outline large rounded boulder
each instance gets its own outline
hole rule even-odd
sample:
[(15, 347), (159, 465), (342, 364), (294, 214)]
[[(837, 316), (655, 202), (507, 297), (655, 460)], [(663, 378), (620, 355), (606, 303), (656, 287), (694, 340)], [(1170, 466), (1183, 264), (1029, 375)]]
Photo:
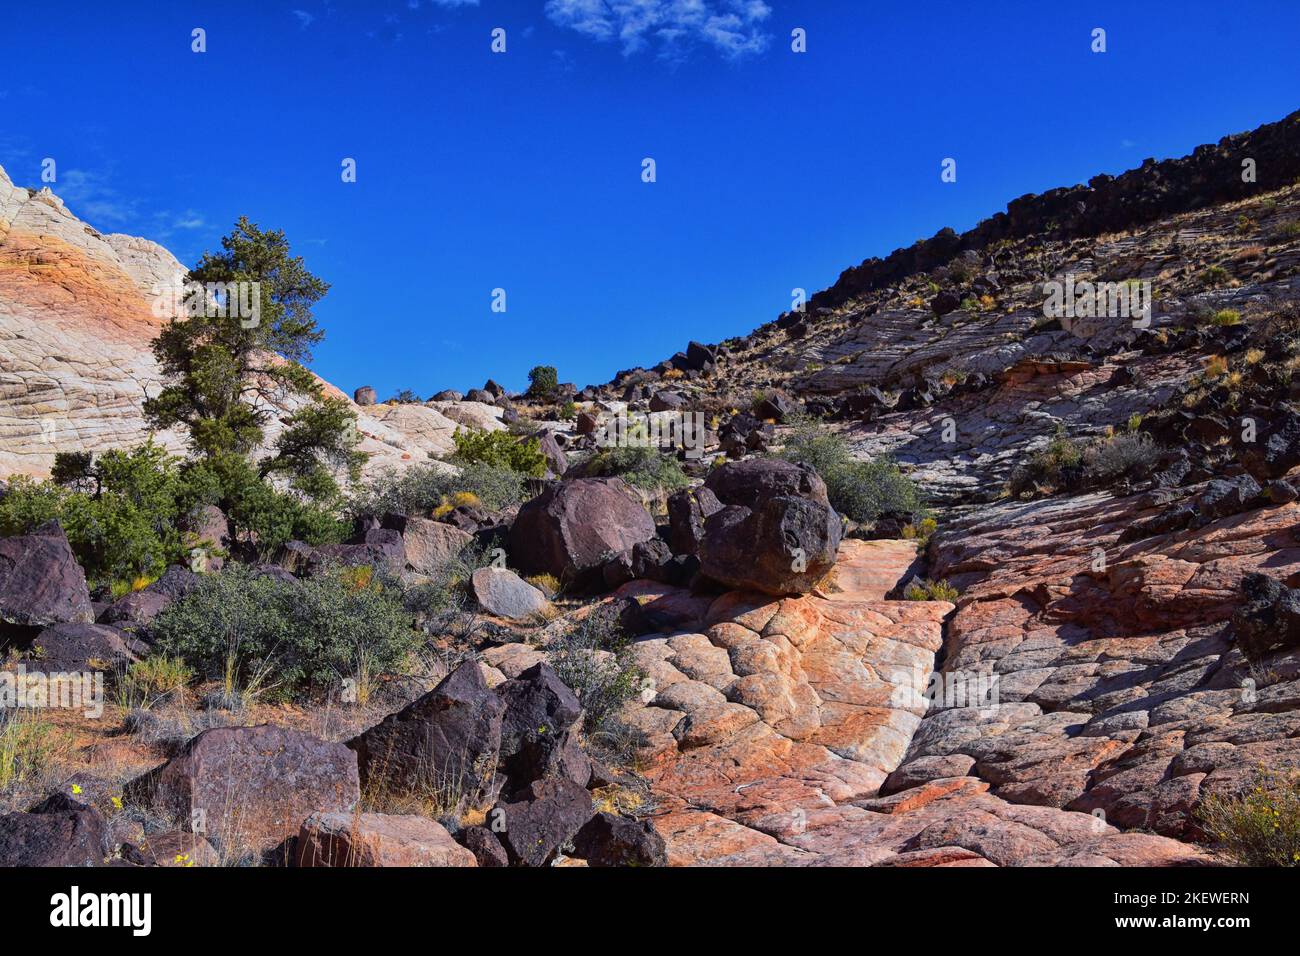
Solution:
[(613, 554), (627, 550), (656, 536), (654, 521), (634, 491), (619, 478), (584, 478), (555, 484), (520, 508), (509, 535), (509, 550), (512, 563), (528, 574), (550, 573), (563, 582), (581, 587), (599, 582), (602, 564)]
[(703, 574), (732, 588), (754, 590), (775, 595), (808, 593), (835, 563), (842, 530), (840, 518), (829, 503), (825, 484), (811, 468), (778, 460), (756, 459), (723, 465), (707, 478), (705, 485), (725, 507), (706, 517), (698, 552)]

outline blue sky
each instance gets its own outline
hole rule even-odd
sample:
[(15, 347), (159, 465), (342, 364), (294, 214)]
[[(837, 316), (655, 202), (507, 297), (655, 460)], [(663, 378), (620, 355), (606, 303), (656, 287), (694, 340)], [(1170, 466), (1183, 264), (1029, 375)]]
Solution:
[[(92, 226), (153, 237), (190, 265), (244, 214), (265, 227), (283, 228), (313, 270), (334, 286), (316, 312), (327, 334), (312, 367), (341, 388), (373, 384), (381, 394), (478, 386), (489, 376), (521, 388), (533, 364), (555, 364), (563, 381), (603, 382), (620, 368), (652, 364), (687, 344), (745, 333), (789, 308), (792, 288), (824, 289), (844, 268), (949, 226), (966, 229), (1015, 197), (1171, 156), (1300, 109), (1300, 3), (940, 2), (887, 4), (854, 0), (239, 0), (221, 3), (45, 1), (4, 10), (0, 49), (0, 162), (19, 185), (39, 186), (41, 158), (57, 159), (57, 191)], [(939, 181), (945, 157), (958, 160), (957, 183)], [(1107, 53), (1089, 50), (1094, 27), (1107, 30)], [(194, 27), (206, 29), (207, 53), (190, 52)], [(357, 161), (357, 183), (340, 181), (345, 156)], [(791, 52), (790, 33), (806, 29), (807, 53)], [(506, 53), (491, 53), (491, 30), (505, 29)], [(494, 288), (506, 289), (507, 312), (490, 311)], [(641, 182), (645, 157), (656, 161), (657, 183)]]

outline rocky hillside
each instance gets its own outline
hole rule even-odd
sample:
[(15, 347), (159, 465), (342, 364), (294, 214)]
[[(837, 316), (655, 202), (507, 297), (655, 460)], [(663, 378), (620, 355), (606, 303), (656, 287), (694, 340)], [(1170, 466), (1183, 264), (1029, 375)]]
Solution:
[[(1251, 320), (1295, 303), (1300, 255), (1300, 117), (1299, 112), (1271, 125), (1198, 148), (1189, 158), (1152, 162), (1122, 175), (1019, 199), (966, 234), (943, 230), (934, 238), (846, 271), (834, 287), (814, 295), (804, 313), (788, 313), (743, 337), (712, 346), (695, 344), (653, 368), (622, 371), (603, 391), (626, 399), (666, 391), (743, 403), (756, 391), (782, 391), (836, 422), (867, 456), (894, 456), (938, 504), (984, 501), (1000, 496), (1015, 465), (1062, 428), (1075, 435), (1096, 435), (1164, 404), (1202, 364), (1245, 331), (1212, 326), (1213, 315), (1229, 309)], [(1147, 327), (1098, 317), (1066, 327), (1044, 315), (1044, 283), (1067, 281), (1150, 282), (1155, 304)], [(1254, 159), (1257, 182), (1243, 183), (1243, 160)], [(945, 421), (952, 420), (956, 435), (945, 436)]]

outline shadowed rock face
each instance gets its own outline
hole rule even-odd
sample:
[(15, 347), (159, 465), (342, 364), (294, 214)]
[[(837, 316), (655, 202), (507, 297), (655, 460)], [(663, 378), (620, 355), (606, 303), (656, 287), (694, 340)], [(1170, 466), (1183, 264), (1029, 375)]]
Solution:
[(380, 793), (435, 790), (450, 779), (463, 789), (467, 801), (493, 793), (497, 756), (501, 742), (501, 727), (505, 706), (496, 694), (487, 688), (478, 665), (472, 661), (461, 665), (428, 693), (347, 743), (356, 752), (362, 783)]
[(106, 853), (106, 823), (97, 811), (62, 794), (56, 794), (29, 811), (0, 815), (0, 867), (83, 867), (104, 865)]

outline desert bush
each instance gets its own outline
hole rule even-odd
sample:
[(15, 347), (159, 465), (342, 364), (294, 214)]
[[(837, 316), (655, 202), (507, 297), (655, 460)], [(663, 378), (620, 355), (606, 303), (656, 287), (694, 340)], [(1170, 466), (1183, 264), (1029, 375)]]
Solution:
[(1140, 474), (1155, 461), (1157, 449), (1149, 435), (1135, 430), (1142, 422), (1138, 415), (1129, 418), (1128, 430), (1113, 433), (1085, 442), (1072, 439), (1060, 429), (1047, 445), (1033, 454), (1028, 462), (1015, 470), (1008, 483), (1008, 492), (1017, 497), (1030, 493), (1107, 487), (1124, 478)]
[(165, 700), (181, 694), (194, 678), (194, 671), (180, 658), (158, 654), (154, 654), (131, 664), (115, 676), (116, 703), (125, 710), (148, 709)]
[(956, 602), (960, 594), (959, 590), (945, 580), (934, 581), (923, 578), (915, 578), (904, 588), (904, 599), (912, 601), (941, 601)]
[(1113, 434), (1090, 444), (1085, 448), (1082, 458), (1084, 480), (1093, 485), (1104, 485), (1149, 464), (1153, 458), (1154, 446), (1150, 436), (1142, 432), (1131, 431)]
[(855, 459), (846, 440), (840, 436), (808, 422), (797, 426), (781, 451), (781, 458), (811, 466), (826, 483), (831, 504), (837, 511), (855, 521), (872, 522), (887, 512), (924, 513), (924, 504), (918, 488), (898, 467), (892, 460), (885, 458), (863, 461)]
[(1063, 430), (1059, 430), (1046, 446), (1034, 452), (1027, 463), (1019, 467), (1013, 472), (1009, 482), (1010, 493), (1015, 496), (1044, 487), (1057, 489), (1067, 482), (1069, 473), (1080, 468), (1083, 458), (1083, 445), (1068, 437)]
[(535, 438), (522, 440), (506, 431), (478, 431), (458, 428), (453, 436), (455, 451), (448, 460), (453, 464), (481, 464), (510, 470), (525, 476), (540, 477), (546, 472), (546, 460), (540, 449), (540, 441)]
[(157, 648), (186, 662), (205, 680), (220, 680), (229, 696), (243, 694), (293, 698), (352, 679), (361, 703), (375, 675), (403, 671), (409, 654), (422, 642), (398, 586), (377, 573), (362, 580), (353, 569), (340, 569), (301, 581), (285, 581), (235, 565), (220, 574), (202, 577), (194, 591), (164, 610), (151, 625)]
[(1272, 241), (1277, 242), (1285, 242), (1300, 237), (1300, 219), (1283, 224), (1271, 236)]
[(528, 583), (542, 591), (549, 599), (553, 599), (561, 593), (563, 586), (557, 577), (548, 573), (543, 573), (524, 578)]
[(1226, 269), (1220, 265), (1215, 265), (1209, 267), (1202, 272), (1200, 278), (1203, 285), (1210, 288), (1221, 286), (1227, 283), (1230, 279), (1230, 275)]
[(608, 754), (619, 762), (626, 762), (636, 742), (635, 735), (619, 719), (618, 712), (623, 705), (638, 695), (645, 675), (627, 660), (628, 639), (619, 621), (617, 609), (612, 605), (594, 607), (587, 615), (559, 634), (548, 647), (551, 665), (564, 683), (572, 689), (584, 708), (584, 729), (590, 742), (598, 751)]
[(921, 521), (910, 523), (903, 527), (901, 534), (904, 539), (913, 539), (923, 544), (928, 541), (937, 529), (938, 525), (937, 520), (932, 517), (925, 517)]
[(1203, 801), (1198, 813), (1204, 832), (1232, 859), (1243, 866), (1300, 867), (1300, 772), (1294, 770), (1287, 772), (1260, 769), (1249, 790), (1243, 794), (1227, 796), (1212, 794)]
[(470, 495), (485, 509), (493, 511), (521, 502), (525, 497), (525, 477), (512, 469), (479, 463), (462, 463), (455, 473), (437, 465), (416, 465), (402, 473), (390, 471), (380, 475), (357, 491), (348, 503), (347, 510), (352, 515), (396, 513), (412, 515), (427, 515), (446, 504), (456, 505), (458, 496)]
[(1225, 308), (1213, 312), (1206, 315), (1204, 320), (1205, 324), (1213, 326), (1234, 326), (1240, 324), (1242, 320), (1241, 313), (1235, 309)]

